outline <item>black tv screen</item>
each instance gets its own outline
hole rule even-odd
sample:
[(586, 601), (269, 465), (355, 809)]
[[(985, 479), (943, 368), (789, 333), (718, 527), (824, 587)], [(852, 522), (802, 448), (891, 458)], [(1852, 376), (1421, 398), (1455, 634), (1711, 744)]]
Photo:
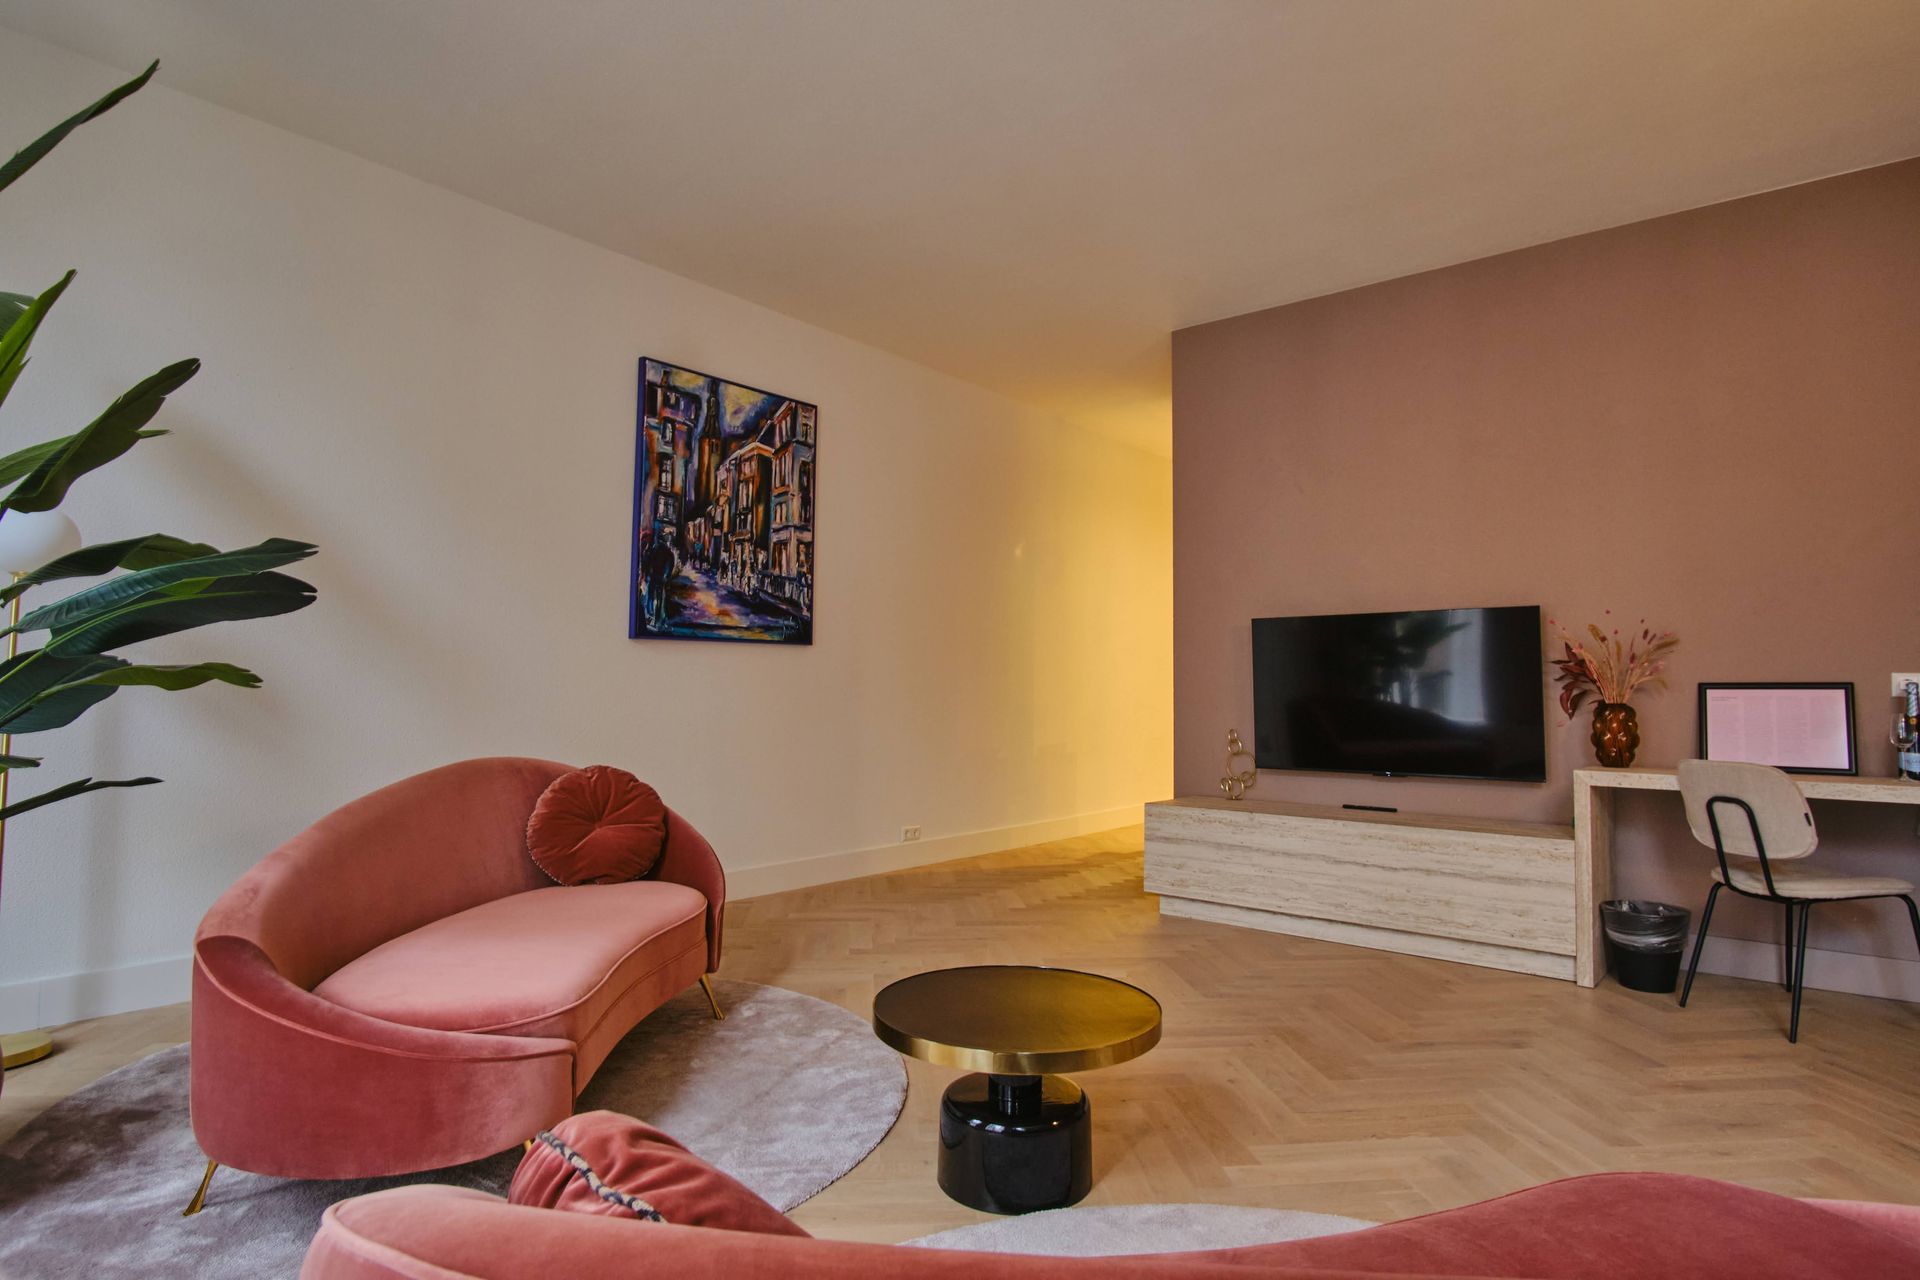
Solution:
[(1544, 674), (1540, 609), (1536, 606), (1263, 618), (1253, 620), (1256, 764), (1263, 769), (1426, 776), (1536, 782), (1545, 781)]

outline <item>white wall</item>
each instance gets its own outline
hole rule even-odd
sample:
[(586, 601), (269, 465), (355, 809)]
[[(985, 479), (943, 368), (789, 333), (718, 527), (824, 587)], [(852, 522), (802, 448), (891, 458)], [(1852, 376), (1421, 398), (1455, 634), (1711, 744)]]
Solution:
[[(1170, 498), (1167, 463), (1028, 412), (996, 395), (243, 117), (156, 86), (84, 129), (0, 200), (0, 286), (28, 292), (80, 267), (0, 421), (5, 448), (74, 428), (143, 374), (187, 354), (206, 365), (161, 418), (173, 431), (79, 485), (66, 506), (94, 541), (160, 530), (232, 547), (272, 534), (316, 541), (324, 550), (299, 571), (319, 586), (319, 603), (299, 614), (174, 637), (140, 651), (155, 660), (226, 658), (262, 672), (262, 691), (124, 692), (74, 728), (19, 743), (49, 762), (20, 792), (79, 775), (161, 774), (165, 785), (93, 796), (20, 819), (7, 832), (4, 906), (0, 908), (0, 1028), (181, 998), (190, 933), (214, 896), (276, 844), (337, 804), (412, 771), (476, 754), (519, 753), (632, 767), (712, 838), (741, 889), (766, 889), (898, 861), (896, 853), (835, 856), (894, 844), (910, 822), (944, 855), (1116, 823), (1171, 786)], [(629, 640), (625, 634), (636, 359), (649, 354), (820, 404), (816, 643), (807, 649)], [(0, 110), (7, 151), (125, 77), (41, 43), (0, 31)]]

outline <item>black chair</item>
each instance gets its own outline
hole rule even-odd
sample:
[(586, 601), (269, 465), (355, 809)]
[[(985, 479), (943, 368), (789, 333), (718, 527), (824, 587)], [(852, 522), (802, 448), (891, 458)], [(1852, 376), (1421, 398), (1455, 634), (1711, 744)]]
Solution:
[(1905, 904), (1920, 947), (1920, 909), (1914, 904), (1915, 885), (1899, 878), (1831, 875), (1797, 864), (1815, 850), (1819, 841), (1810, 809), (1793, 778), (1778, 769), (1758, 764), (1692, 760), (1678, 766), (1680, 787), (1693, 836), (1716, 851), (1717, 864), (1678, 1004), (1686, 1006), (1718, 894), (1722, 888), (1784, 906), (1786, 985), (1793, 995), (1788, 1041), (1797, 1043), (1810, 911), (1814, 902), (1899, 897)]

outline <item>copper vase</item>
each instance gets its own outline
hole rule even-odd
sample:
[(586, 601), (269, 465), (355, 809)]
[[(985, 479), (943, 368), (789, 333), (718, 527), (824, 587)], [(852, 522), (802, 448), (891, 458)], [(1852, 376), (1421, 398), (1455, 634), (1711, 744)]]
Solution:
[(1600, 765), (1611, 768), (1625, 768), (1632, 765), (1640, 742), (1636, 711), (1628, 704), (1601, 702), (1595, 705), (1590, 739)]

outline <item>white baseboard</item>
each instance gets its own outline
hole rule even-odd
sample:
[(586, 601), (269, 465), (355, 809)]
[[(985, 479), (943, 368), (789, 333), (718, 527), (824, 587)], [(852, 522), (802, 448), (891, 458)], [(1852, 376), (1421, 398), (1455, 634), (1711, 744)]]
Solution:
[(1133, 804), (1113, 809), (987, 830), (825, 854), (727, 871), (729, 899), (744, 899), (1005, 850), (1142, 824), (1143, 805)]
[[(728, 871), (729, 897), (741, 899), (1136, 825), (1142, 821), (1142, 807), (1138, 804), (1087, 814), (899, 844), (826, 854)], [(0, 985), (0, 1031), (29, 1030), (180, 1002), (190, 998), (191, 956), (183, 955), (125, 967), (48, 977)]]
[[(1860, 954), (1809, 947), (1803, 976), (1805, 987), (1920, 1003), (1920, 960)], [(1779, 944), (1710, 935), (1699, 965), (1700, 972), (1777, 983), (1783, 979), (1782, 949)], [(1690, 956), (1695, 935), (1689, 934), (1686, 954)]]
[(0, 985), (0, 1031), (20, 1031), (62, 1025), (80, 1020), (187, 1001), (191, 984), (190, 956), (183, 955), (124, 967), (54, 976)]

